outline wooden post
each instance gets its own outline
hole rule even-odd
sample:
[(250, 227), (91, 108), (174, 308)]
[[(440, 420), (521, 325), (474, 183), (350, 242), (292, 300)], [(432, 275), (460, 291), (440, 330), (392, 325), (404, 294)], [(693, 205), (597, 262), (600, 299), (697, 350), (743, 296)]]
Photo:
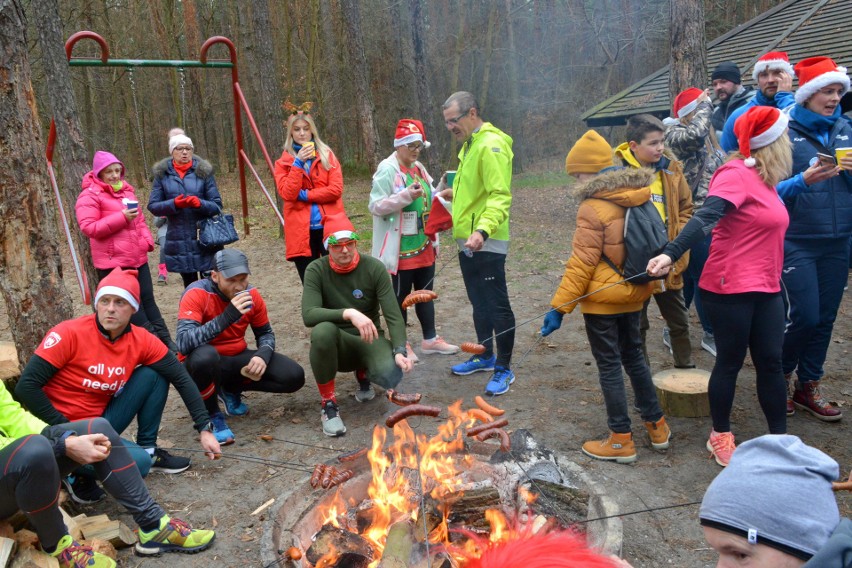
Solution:
[(655, 386), (660, 405), (667, 416), (682, 417), (704, 417), (710, 415), (709, 402), (707, 394), (710, 372), (698, 369), (670, 369), (656, 373), (652, 379)]

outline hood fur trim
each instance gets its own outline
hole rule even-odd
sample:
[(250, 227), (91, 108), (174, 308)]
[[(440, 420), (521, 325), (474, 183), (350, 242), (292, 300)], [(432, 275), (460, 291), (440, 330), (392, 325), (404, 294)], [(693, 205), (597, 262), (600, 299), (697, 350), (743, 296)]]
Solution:
[(579, 199), (585, 199), (593, 197), (603, 197), (609, 193), (613, 193), (632, 188), (642, 188), (650, 186), (654, 180), (655, 174), (650, 168), (636, 168), (628, 167), (603, 173), (588, 181), (575, 184), (573, 188), (573, 195)]
[[(214, 171), (212, 164), (206, 160), (196, 155), (194, 156), (198, 161), (195, 165), (195, 175), (203, 179), (213, 175)], [(165, 158), (155, 164), (152, 169), (152, 172), (155, 179), (165, 176), (173, 159), (169, 157), (170, 158)]]

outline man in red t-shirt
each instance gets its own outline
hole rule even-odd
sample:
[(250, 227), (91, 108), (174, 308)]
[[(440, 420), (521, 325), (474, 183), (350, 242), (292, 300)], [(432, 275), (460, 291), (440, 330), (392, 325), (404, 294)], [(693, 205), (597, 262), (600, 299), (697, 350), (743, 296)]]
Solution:
[[(214, 267), (209, 277), (192, 283), (185, 291), (180, 301), (176, 341), (186, 368), (198, 387), (212, 421), (217, 440), (224, 445), (234, 443), (234, 435), (226, 423), (219, 406), (221, 400), (228, 416), (242, 416), (248, 412), (248, 408), (241, 398), (241, 393), (248, 390), (279, 393), (294, 393), (304, 385), (304, 370), (298, 363), (283, 355), (275, 352), (275, 337), (270, 324), (265, 302), (257, 289), (249, 286), (248, 280), (250, 272), (246, 255), (237, 249), (223, 249), (215, 254)], [(249, 349), (245, 337), (250, 326), (254, 334), (257, 349)]]
[[(144, 476), (150, 470), (165, 473), (179, 473), (191, 466), (188, 459), (171, 455), (156, 446), (158, 432), (170, 384), (175, 386), (191, 414), (196, 429), (201, 435), (201, 444), (211, 457), (221, 450), (212, 433), (213, 428), (196, 386), (179, 362), (158, 338), (146, 330), (129, 323), (131, 315), (138, 309), (140, 292), (136, 271), (117, 268), (100, 281), (95, 298), (96, 313), (60, 323), (49, 331), (24, 370), (16, 388), (16, 394), (35, 416), (52, 425), (104, 416), (119, 434), (136, 418), (138, 425), (136, 444), (122, 440)], [(73, 499), (82, 503), (92, 503), (105, 495), (94, 483), (94, 476), (79, 472), (66, 482)]]

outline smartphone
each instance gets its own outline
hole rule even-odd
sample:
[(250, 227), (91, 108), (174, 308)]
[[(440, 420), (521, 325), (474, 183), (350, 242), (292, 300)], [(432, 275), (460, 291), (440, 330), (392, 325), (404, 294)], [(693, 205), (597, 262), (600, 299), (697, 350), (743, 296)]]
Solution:
[(822, 166), (837, 166), (837, 161), (835, 157), (831, 155), (817, 152), (817, 157), (819, 161)]
[(453, 185), (454, 179), (456, 175), (456, 171), (447, 171), (446, 174), (446, 182), (445, 182), (447, 187), (453, 187)]

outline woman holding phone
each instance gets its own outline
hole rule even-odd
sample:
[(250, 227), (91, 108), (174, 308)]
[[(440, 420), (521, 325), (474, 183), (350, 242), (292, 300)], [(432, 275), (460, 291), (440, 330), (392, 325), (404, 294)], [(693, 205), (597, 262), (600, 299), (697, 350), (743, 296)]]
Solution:
[(783, 282), (789, 306), (788, 324), (784, 338), (782, 364), (788, 388), (786, 412), (791, 417), (797, 408), (823, 421), (832, 422), (842, 419), (842, 411), (821, 394), (820, 382), (834, 323), (848, 277), (850, 238), (852, 234), (852, 155), (837, 158), (836, 148), (847, 146), (852, 138), (852, 125), (841, 114), (840, 100), (851, 88), (846, 69), (827, 57), (811, 57), (801, 61), (794, 68), (800, 83), (790, 115), (789, 134), (793, 147), (793, 176), (777, 184), (777, 190), (790, 213), (790, 224), (785, 236)]
[[(373, 178), (369, 209), (373, 216), (372, 256), (381, 259), (391, 276), (395, 294), (402, 310), (403, 319), (407, 322), (407, 310), (402, 308), (402, 302), (412, 290), (432, 289), (435, 272), (437, 237), (433, 241), (425, 232), (426, 222), (430, 213), (432, 198), (431, 177), (418, 159), (421, 151), (428, 145), (422, 123), (413, 119), (401, 119), (397, 125), (394, 142), (395, 151), (380, 164)], [(421, 353), (452, 354), (459, 352), (459, 346), (449, 344), (436, 333), (434, 304), (430, 301), (416, 304), (415, 309), (422, 331)], [(407, 342), (407, 358), (415, 363), (419, 359)]]
[(92, 170), (83, 177), (82, 190), (77, 199), (75, 210), (80, 229), (90, 240), (92, 260), (101, 280), (116, 267), (136, 270), (140, 288), (140, 308), (131, 318), (131, 323), (147, 329), (155, 335), (173, 352), (178, 351), (154, 298), (153, 287), (148, 261), (148, 253), (154, 250), (154, 240), (140, 210), (134, 187), (125, 180), (125, 169), (123, 163), (110, 152), (98, 151), (94, 154)]

